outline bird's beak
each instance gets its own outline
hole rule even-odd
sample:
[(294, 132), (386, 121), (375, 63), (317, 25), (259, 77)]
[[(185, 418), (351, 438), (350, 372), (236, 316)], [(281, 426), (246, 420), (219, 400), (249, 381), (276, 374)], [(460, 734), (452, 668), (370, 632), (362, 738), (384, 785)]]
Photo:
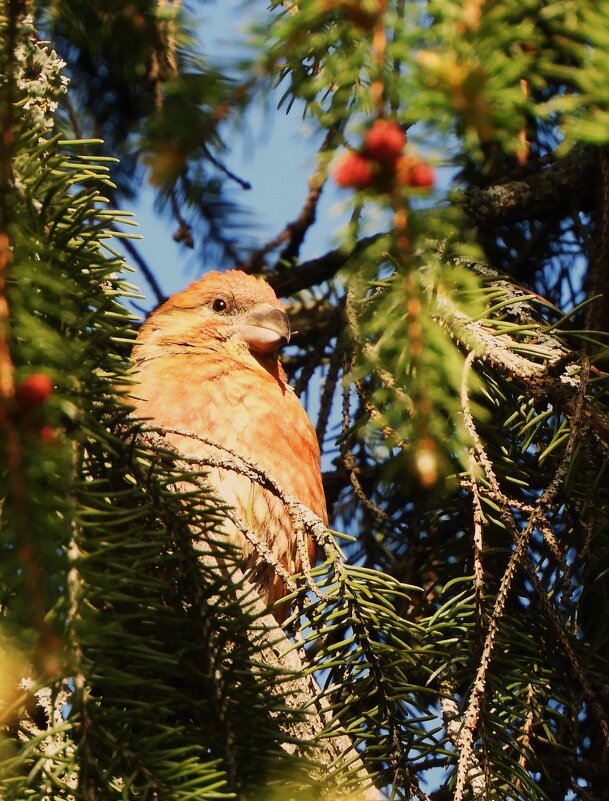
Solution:
[(285, 312), (267, 303), (257, 305), (246, 314), (237, 326), (238, 333), (245, 340), (252, 351), (259, 353), (269, 353), (289, 343), (291, 334), (289, 320)]

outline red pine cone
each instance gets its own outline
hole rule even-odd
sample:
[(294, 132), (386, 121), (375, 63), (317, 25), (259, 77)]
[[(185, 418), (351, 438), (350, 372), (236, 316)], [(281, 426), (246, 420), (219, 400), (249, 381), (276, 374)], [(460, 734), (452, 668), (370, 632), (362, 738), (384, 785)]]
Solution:
[(392, 166), (400, 156), (406, 143), (406, 136), (398, 124), (393, 121), (382, 119), (377, 119), (368, 130), (364, 137), (364, 155), (386, 166)]
[(428, 164), (415, 156), (405, 155), (399, 159), (396, 166), (397, 178), (398, 183), (415, 188), (432, 188), (435, 183), (435, 173), (432, 167)]
[(355, 151), (348, 151), (341, 158), (335, 168), (334, 173), (334, 179), (339, 186), (344, 188), (363, 189), (371, 187), (375, 182), (374, 168), (370, 160), (361, 154)]
[(46, 443), (50, 443), (55, 441), (57, 437), (57, 429), (51, 425), (45, 424), (39, 428), (37, 433), (40, 440)]
[(33, 373), (23, 380), (15, 389), (15, 401), (19, 412), (26, 413), (41, 406), (53, 392), (53, 383), (48, 375), (41, 373)]

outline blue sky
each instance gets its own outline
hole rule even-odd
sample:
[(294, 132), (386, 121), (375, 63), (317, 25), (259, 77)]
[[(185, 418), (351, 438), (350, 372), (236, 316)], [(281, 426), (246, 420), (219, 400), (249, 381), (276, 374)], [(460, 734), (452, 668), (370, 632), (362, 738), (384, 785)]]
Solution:
[[(261, 244), (274, 236), (299, 213), (307, 192), (307, 180), (315, 167), (316, 142), (311, 136), (311, 127), (296, 107), (287, 116), (283, 110), (275, 111), (275, 102), (271, 101), (265, 109), (258, 105), (242, 124), (229, 123), (223, 133), (230, 149), (224, 159), (230, 169), (253, 186), (251, 190), (244, 191), (235, 186), (234, 196), (248, 211), (252, 226), (249, 232)], [(174, 221), (153, 212), (154, 192), (146, 187), (140, 200), (132, 209), (139, 226), (136, 232), (144, 238), (136, 245), (155, 273), (165, 294), (170, 294), (183, 287), (206, 270), (222, 268), (220, 263), (202, 263), (199, 249), (193, 251), (173, 243), (172, 234), (178, 226)], [(200, 5), (198, 34), (204, 51), (212, 62), (224, 58), (226, 62), (238, 53), (240, 44), (247, 40), (247, 29), (256, 16), (268, 13), (264, 2), (244, 3), (240, 0), (222, 0)], [(334, 243), (332, 233), (341, 225), (337, 212), (338, 192), (329, 185), (322, 196), (318, 216), (321, 221), (309, 234), (302, 252), (303, 257), (308, 258), (320, 254)], [(151, 299), (151, 292), (141, 275), (137, 274), (132, 280)], [(200, 243), (200, 233), (194, 230), (195, 239)], [(277, 100), (284, 91), (282, 86), (277, 93)], [(145, 306), (155, 305), (153, 300)]]
[[(302, 116), (302, 106), (295, 105), (288, 115), (275, 107), (286, 88), (282, 84), (266, 104), (254, 107), (243, 122), (228, 121), (222, 133), (229, 150), (222, 157), (228, 168), (253, 186), (249, 192), (234, 186), (233, 197), (247, 211), (251, 226), (244, 235), (261, 245), (276, 235), (299, 213), (307, 193), (307, 180), (315, 169), (317, 148), (322, 140), (312, 135), (313, 124)], [(153, 270), (165, 295), (169, 295), (185, 286), (206, 271), (228, 266), (217, 262), (201, 262), (201, 231), (192, 231), (198, 246), (194, 251), (173, 243), (172, 234), (178, 227), (176, 222), (152, 211), (154, 192), (147, 187), (138, 202), (129, 210), (135, 213), (143, 240), (136, 245)], [(244, 54), (248, 40), (248, 31), (256, 19), (268, 19), (268, 3), (264, 0), (217, 0), (193, 4), (197, 12), (195, 33), (201, 43), (201, 51), (211, 64), (229, 72), (231, 63)], [(301, 252), (301, 259), (313, 258), (338, 244), (338, 235), (346, 223), (345, 203), (351, 194), (339, 191), (331, 180), (326, 184), (317, 212), (317, 223), (310, 229)], [(143, 276), (136, 274), (132, 280), (148, 297), (147, 308), (152, 308), (157, 304)], [(439, 188), (446, 191), (455, 173), (454, 168), (444, 167), (438, 171)], [(384, 225), (369, 206), (367, 216), (372, 231)], [(419, 150), (429, 150), (432, 158), (438, 154), (434, 142), (418, 142)], [(414, 200), (414, 205), (427, 204), (429, 199)]]

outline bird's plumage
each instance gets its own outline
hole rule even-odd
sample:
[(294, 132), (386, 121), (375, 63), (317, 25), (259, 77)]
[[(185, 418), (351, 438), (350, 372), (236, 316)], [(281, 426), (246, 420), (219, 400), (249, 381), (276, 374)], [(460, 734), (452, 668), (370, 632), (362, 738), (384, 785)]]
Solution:
[[(141, 329), (133, 352), (139, 385), (133, 390), (137, 415), (151, 419), (153, 425), (195, 433), (232, 450), (255, 463), (289, 493), (326, 521), (326, 509), (319, 462), (320, 456), (314, 428), (287, 380), (278, 358), (277, 347), (289, 338), (289, 328), (282, 305), (267, 282), (238, 271), (211, 273), (175, 295), (153, 313)], [(246, 525), (264, 542), (287, 572), (294, 573), (301, 569), (293, 523), (281, 501), (242, 475), (213, 467), (207, 477), (222, 499), (235, 508)], [(227, 523), (226, 530), (240, 546), (249, 565), (257, 562), (255, 577), (263, 597), (271, 603), (285, 595), (286, 587), (270, 565), (261, 563), (234, 527)], [(195, 439), (168, 434), (169, 441), (186, 457), (199, 458), (212, 453), (208, 446)]]

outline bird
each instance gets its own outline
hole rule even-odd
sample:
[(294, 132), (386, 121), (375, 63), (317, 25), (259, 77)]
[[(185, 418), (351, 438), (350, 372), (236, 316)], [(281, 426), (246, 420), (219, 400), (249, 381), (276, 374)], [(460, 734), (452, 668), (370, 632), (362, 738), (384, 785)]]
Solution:
[[(135, 414), (156, 428), (188, 432), (215, 443), (254, 463), (284, 490), (328, 524), (320, 461), (320, 450), (313, 425), (288, 381), (279, 356), (279, 349), (290, 341), (290, 324), (284, 307), (267, 280), (238, 270), (211, 271), (178, 292), (154, 311), (140, 328), (133, 350), (135, 387), (131, 391)], [(206, 479), (218, 496), (233, 509), (284, 570), (293, 575), (303, 568), (294, 522), (281, 500), (241, 473), (210, 466)], [(289, 592), (285, 581), (268, 561), (264, 561), (234, 524), (227, 520), (223, 527), (230, 542), (238, 547), (243, 566), (248, 569), (259, 594), (281, 624), (290, 610), (286, 604), (274, 605)], [(213, 448), (194, 437), (166, 433), (167, 441), (185, 457), (195, 459), (213, 455)], [(307, 546), (310, 562), (314, 563), (316, 546), (308, 535)]]

